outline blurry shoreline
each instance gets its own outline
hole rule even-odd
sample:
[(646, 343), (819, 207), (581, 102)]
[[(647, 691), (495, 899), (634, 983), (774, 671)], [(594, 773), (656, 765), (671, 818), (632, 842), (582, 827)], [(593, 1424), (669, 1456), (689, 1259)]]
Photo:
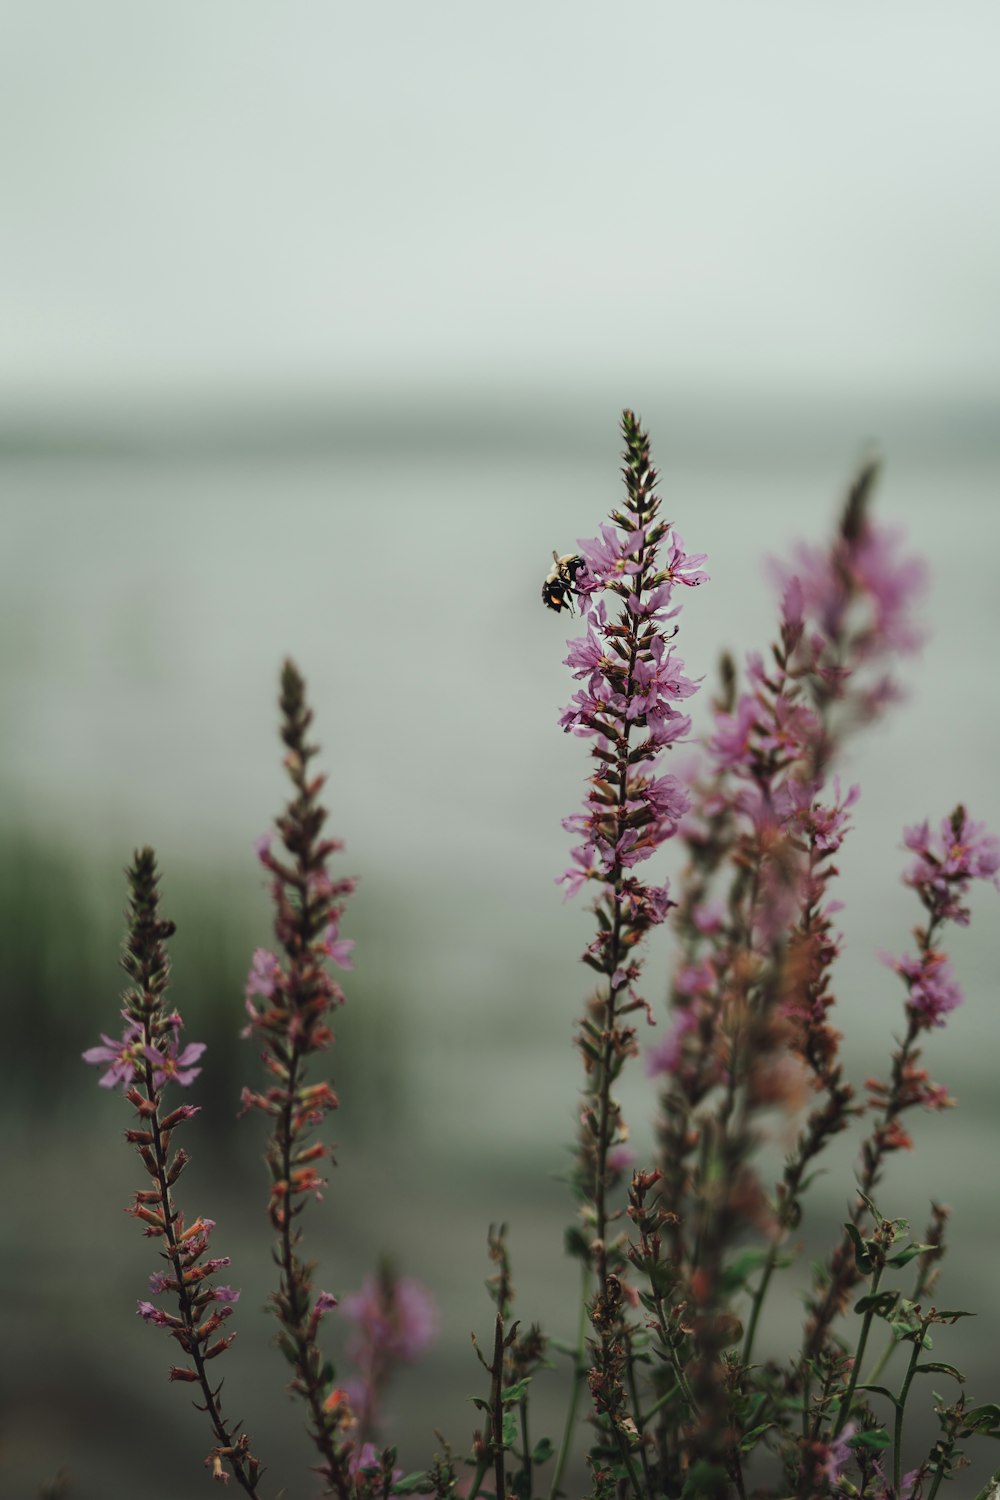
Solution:
[[(600, 392), (538, 393), (443, 388), (436, 391), (311, 392), (153, 399), (10, 402), (0, 416), (0, 459), (150, 459), (182, 462), (186, 459), (277, 459), (371, 455), (379, 452), (501, 454), (558, 458), (588, 452), (606, 459), (620, 406)], [(886, 397), (878, 392), (829, 396), (735, 392), (718, 396), (655, 391), (640, 405), (660, 432), (659, 451), (672, 462), (813, 464), (827, 455), (843, 457), (845, 445), (867, 444), (926, 463), (975, 464), (1000, 458), (1000, 406), (983, 393)], [(641, 404), (625, 390), (620, 399)]]

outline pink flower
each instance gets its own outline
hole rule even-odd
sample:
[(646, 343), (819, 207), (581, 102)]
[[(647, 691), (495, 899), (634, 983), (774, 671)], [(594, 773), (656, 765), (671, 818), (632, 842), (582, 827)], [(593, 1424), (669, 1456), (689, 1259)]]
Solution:
[(245, 992), (248, 1000), (255, 994), (270, 999), (274, 993), (276, 982), (281, 973), (279, 961), (274, 953), (262, 948), (257, 948), (253, 954), (251, 966), (246, 983)]
[(684, 1038), (697, 1027), (698, 1017), (695, 1008), (675, 1009), (671, 1033), (646, 1053), (646, 1072), (649, 1077), (654, 1077), (664, 1074), (673, 1074), (678, 1071), (682, 1055)]
[(363, 1361), (367, 1349), (391, 1360), (414, 1362), (435, 1339), (437, 1328), (437, 1310), (429, 1292), (416, 1280), (405, 1277), (393, 1282), (383, 1277), (368, 1276), (359, 1291), (344, 1297), (341, 1306), (343, 1315), (358, 1326), (357, 1353)]
[(623, 1143), (611, 1148), (607, 1155), (607, 1167), (614, 1172), (623, 1173), (627, 1171), (635, 1164), (637, 1157), (635, 1150), (629, 1145)]
[(883, 955), (883, 960), (903, 978), (907, 985), (908, 993), (906, 1003), (907, 1010), (927, 1029), (945, 1025), (945, 1016), (960, 1005), (964, 997), (945, 954), (932, 949), (915, 958), (907, 957), (896, 959)]
[(701, 566), (707, 559), (707, 553), (685, 555), (683, 548), (683, 538), (674, 530), (664, 559), (660, 559), (660, 567), (671, 583), (678, 583), (691, 587), (709, 581), (709, 575), (701, 570)]
[(121, 1038), (116, 1040), (102, 1033), (103, 1046), (95, 1046), (83, 1052), (83, 1060), (89, 1064), (100, 1066), (106, 1063), (111, 1065), (99, 1080), (99, 1086), (110, 1089), (120, 1083), (126, 1088), (132, 1081), (143, 1057), (142, 1027), (138, 1022), (128, 1021)]
[(577, 579), (577, 588), (584, 586), (588, 592), (620, 581), (641, 571), (643, 564), (637, 559), (645, 544), (645, 530), (641, 527), (631, 532), (618, 530), (605, 523), (600, 526), (601, 537), (597, 539), (579, 541), (580, 552), (586, 562), (586, 574)]
[(350, 958), (350, 954), (355, 944), (354, 940), (338, 938), (338, 921), (331, 921), (326, 930), (323, 942), (323, 949), (327, 956), (341, 969), (348, 970), (353, 969), (353, 964)]
[(200, 1073), (202, 1068), (193, 1066), (200, 1058), (206, 1049), (206, 1043), (190, 1043), (178, 1052), (178, 1042), (175, 1029), (174, 1035), (163, 1041), (158, 1047), (151, 1046), (144, 1048), (144, 1056), (153, 1066), (153, 1084), (158, 1089), (164, 1088), (165, 1084), (172, 1081), (181, 1086), (188, 1086)]
[(832, 1483), (839, 1481), (852, 1454), (851, 1441), (856, 1431), (857, 1423), (850, 1422), (843, 1429), (839, 1436), (834, 1438), (828, 1446), (824, 1475)]
[(969, 819), (965, 809), (960, 804), (949, 817), (942, 820), (936, 837), (931, 833), (928, 821), (904, 830), (904, 843), (918, 856), (903, 876), (905, 883), (916, 889), (925, 905), (938, 920), (950, 920), (962, 925), (968, 925), (969, 911), (962, 903), (972, 880), (985, 879), (1000, 889), (997, 872), (1000, 867), (1000, 840), (986, 832), (986, 825)]

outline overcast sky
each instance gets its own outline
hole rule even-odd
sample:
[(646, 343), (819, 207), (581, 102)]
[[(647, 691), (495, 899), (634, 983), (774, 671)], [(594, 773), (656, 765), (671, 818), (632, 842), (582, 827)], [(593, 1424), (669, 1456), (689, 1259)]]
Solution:
[(531, 388), (657, 370), (668, 383), (719, 391), (890, 388), (902, 393), (985, 393), (1000, 385), (1000, 87), (1000, 5), (929, 0), (752, 0), (595, 4), (580, 0), (398, 0), (362, 4), (293, 0), (87, 0), (87, 4), (2, 3), (3, 338), (0, 342), (0, 393), (13, 407), (175, 394), (467, 384)]

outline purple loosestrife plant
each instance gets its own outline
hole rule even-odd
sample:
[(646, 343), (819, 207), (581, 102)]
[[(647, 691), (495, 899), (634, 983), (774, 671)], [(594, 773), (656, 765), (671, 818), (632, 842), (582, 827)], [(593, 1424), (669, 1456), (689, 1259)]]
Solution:
[(171, 1086), (187, 1087), (199, 1073), (203, 1043), (179, 1048), (180, 1014), (166, 1006), (169, 965), (165, 942), (175, 931), (174, 923), (160, 918), (156, 864), (152, 849), (138, 851), (128, 872), (130, 894), (127, 935), (121, 963), (132, 982), (123, 995), (124, 1034), (84, 1053), (84, 1061), (107, 1068), (100, 1081), (105, 1088), (121, 1084), (138, 1123), (127, 1131), (152, 1185), (137, 1192), (129, 1212), (157, 1244), (165, 1268), (150, 1276), (150, 1292), (172, 1304), (140, 1300), (137, 1311), (146, 1323), (167, 1330), (184, 1358), (170, 1367), (169, 1379), (197, 1386), (217, 1444), (204, 1460), (217, 1479), (228, 1480), (231, 1474), (248, 1495), (257, 1496), (261, 1462), (249, 1451), (249, 1438), (224, 1419), (220, 1398), (221, 1380), (216, 1380), (213, 1361), (229, 1347), (235, 1337), (222, 1331), (240, 1293), (213, 1280), (230, 1260), (208, 1255), (215, 1221), (201, 1216), (188, 1225), (175, 1203), (174, 1188), (189, 1158), (183, 1148), (172, 1149), (173, 1132), (200, 1112), (195, 1105), (164, 1106), (164, 1095)]
[(621, 1243), (609, 1244), (609, 1192), (621, 1173), (612, 1156), (629, 1138), (612, 1090), (627, 1058), (638, 1052), (631, 1017), (649, 1007), (637, 990), (641, 966), (638, 947), (651, 929), (663, 922), (671, 905), (669, 885), (644, 882), (635, 871), (675, 834), (689, 803), (678, 777), (661, 771), (662, 753), (687, 736), (691, 721), (677, 706), (698, 690), (673, 652), (676, 585), (695, 586), (706, 580), (701, 555), (685, 556), (682, 540), (662, 518), (648, 439), (631, 411), (623, 415), (625, 502), (596, 540), (579, 542), (583, 566), (573, 582), (588, 627), (586, 636), (572, 642), (566, 662), (582, 685), (559, 721), (565, 730), (590, 739), (594, 763), (583, 813), (566, 818), (564, 827), (584, 841), (572, 850), (573, 865), (561, 878), (570, 893), (592, 885), (598, 929), (583, 958), (603, 979), (580, 1024), (578, 1042), (587, 1076), (575, 1182), (582, 1213), (581, 1249), (592, 1271), (590, 1392), (604, 1436), (591, 1455), (597, 1474), (608, 1457), (624, 1463), (637, 1487), (631, 1456), (638, 1435), (626, 1388), (632, 1360), (623, 1317), (625, 1253)]
[[(832, 1019), (840, 948), (837, 856), (862, 803), (836, 772), (847, 737), (899, 698), (894, 661), (920, 641), (913, 612), (924, 570), (870, 515), (876, 464), (862, 466), (832, 544), (771, 566), (780, 596), (778, 629), (768, 656), (748, 655), (742, 677), (726, 657), (708, 736), (695, 751), (685, 704), (698, 688), (674, 652), (680, 593), (708, 576), (661, 514), (646, 433), (625, 412), (625, 499), (596, 538), (554, 562), (542, 598), (556, 612), (579, 605), (585, 629), (565, 658), (578, 686), (559, 723), (589, 742), (593, 764), (582, 811), (564, 820), (575, 840), (564, 890), (591, 893), (597, 931), (582, 957), (600, 978), (575, 1036), (586, 1070), (572, 1180), (580, 1215), (566, 1236), (582, 1274), (575, 1348), (510, 1319), (514, 1295), (505, 1229), (489, 1230), (490, 1292), (495, 1308), (489, 1357), (472, 1341), (489, 1383), (463, 1464), (446, 1439), (425, 1469), (403, 1476), (392, 1445), (382, 1448), (383, 1396), (396, 1368), (422, 1354), (438, 1316), (422, 1287), (383, 1264), (353, 1295), (318, 1291), (302, 1249), (302, 1211), (322, 1193), (332, 1148), (317, 1134), (338, 1100), (318, 1063), (334, 1041), (330, 1018), (345, 997), (329, 968), (351, 969), (353, 944), (339, 929), (354, 881), (329, 873), (339, 842), (327, 837), (304, 684), (291, 662), (281, 673), (281, 729), (292, 798), (257, 850), (274, 904), (274, 945), (254, 953), (245, 989), (246, 1034), (257, 1042), (266, 1078), (242, 1102), (268, 1118), (269, 1222), (275, 1237), (277, 1339), (304, 1405), (324, 1493), (340, 1500), (380, 1500), (418, 1492), (447, 1500), (580, 1500), (570, 1486), (583, 1384), (590, 1390), (589, 1500), (932, 1500), (966, 1462), (962, 1446), (973, 1435), (1000, 1437), (1000, 1406), (935, 1397), (939, 1433), (914, 1468), (903, 1464), (911, 1401), (927, 1375), (962, 1384), (961, 1372), (929, 1354), (933, 1335), (967, 1314), (932, 1303), (945, 1247), (946, 1209), (934, 1204), (923, 1241), (876, 1205), (893, 1154), (910, 1147), (908, 1114), (953, 1104), (922, 1065), (922, 1048), (958, 1007), (962, 993), (941, 941), (948, 924), (966, 925), (973, 882), (999, 883), (1000, 842), (960, 806), (934, 830), (927, 822), (905, 830), (906, 880), (924, 910), (911, 953), (883, 959), (902, 988), (903, 1029), (886, 1073), (859, 1091), (846, 1076)], [(211, 1219), (186, 1224), (173, 1195), (187, 1157), (171, 1136), (198, 1108), (164, 1102), (168, 1090), (197, 1080), (203, 1047), (181, 1041), (181, 1015), (166, 1006), (168, 923), (159, 917), (154, 856), (145, 849), (133, 864), (122, 1033), (85, 1053), (107, 1087), (122, 1087), (138, 1118), (129, 1135), (151, 1180), (130, 1209), (163, 1257), (139, 1315), (169, 1332), (182, 1352), (170, 1378), (197, 1386), (216, 1441), (205, 1462), (215, 1478), (258, 1496), (263, 1472), (244, 1432), (224, 1419), (212, 1363), (233, 1341), (224, 1330), (238, 1294), (215, 1280), (228, 1260), (210, 1255)], [(833, 1137), (863, 1119), (855, 1193), (809, 1290), (802, 1336), (780, 1361), (756, 1353), (819, 1164)], [(637, 1163), (615, 1091), (626, 1062), (639, 1052), (636, 1017), (654, 1018), (640, 987), (645, 944), (670, 915), (678, 954), (668, 993), (669, 1026), (645, 1056), (660, 1090), (657, 1161)], [(534, 1435), (532, 1392), (559, 1348), (572, 1357), (561, 1444)], [(759, 1149), (777, 1129), (790, 1146), (780, 1180), (770, 1188), (759, 1167)], [(642, 879), (642, 866), (670, 841), (686, 858), (679, 876)], [(320, 1328), (340, 1331), (356, 1373), (341, 1378), (319, 1346)], [(688, 740), (677, 774), (663, 770), (664, 752)], [(899, 1379), (885, 1375), (901, 1350)]]
[(317, 747), (308, 740), (313, 715), (305, 700), (304, 683), (292, 662), (284, 663), (280, 703), (286, 768), (294, 794), (276, 824), (282, 851), (274, 854), (270, 838), (258, 841), (258, 858), (270, 875), (277, 951), (257, 950), (248, 979), (246, 1004), (250, 1019), (246, 1032), (262, 1043), (261, 1059), (271, 1080), (265, 1092), (243, 1089), (243, 1107), (262, 1111), (273, 1124), (265, 1157), (272, 1182), (267, 1214), (278, 1237), (273, 1253), (280, 1280), (272, 1305), (280, 1326), (278, 1344), (295, 1373), (290, 1387), (307, 1405), (310, 1434), (321, 1456), (320, 1470), (329, 1491), (346, 1500), (354, 1493), (355, 1437), (344, 1435), (349, 1411), (338, 1392), (332, 1392), (333, 1370), (316, 1342), (320, 1323), (337, 1302), (329, 1292), (313, 1293), (312, 1268), (299, 1254), (301, 1230), (297, 1222), (309, 1197), (321, 1198), (325, 1183), (319, 1165), (334, 1158), (329, 1144), (310, 1137), (339, 1102), (328, 1080), (308, 1078), (309, 1062), (334, 1042), (328, 1016), (345, 998), (329, 971), (328, 963), (350, 968), (350, 942), (338, 936), (344, 898), (356, 888), (353, 878), (332, 878), (327, 869), (329, 857), (343, 846), (322, 833), (327, 814), (318, 799), (326, 778), (309, 772)]

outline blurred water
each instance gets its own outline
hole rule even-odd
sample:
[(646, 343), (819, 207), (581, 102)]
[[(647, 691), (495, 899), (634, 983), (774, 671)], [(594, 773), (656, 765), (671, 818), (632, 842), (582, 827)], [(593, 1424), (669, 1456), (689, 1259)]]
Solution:
[[(564, 905), (554, 883), (570, 842), (559, 824), (581, 798), (586, 754), (554, 724), (571, 688), (561, 662), (568, 623), (543, 611), (538, 594), (550, 554), (593, 532), (618, 496), (614, 412), (582, 421), (456, 420), (429, 434), (406, 415), (329, 434), (137, 436), (122, 441), (7, 444), (0, 571), (0, 693), (5, 731), (0, 777), (0, 826), (44, 851), (70, 850), (98, 908), (111, 911), (122, 899), (115, 870), (139, 841), (158, 847), (168, 892), (175, 871), (265, 927), (251, 845), (284, 796), (274, 722), (278, 668), (290, 652), (308, 677), (329, 783), (332, 829), (348, 843), (342, 866), (363, 876), (344, 929), (358, 936), (358, 983), (374, 986), (385, 1021), (364, 1046), (384, 1060), (382, 1106), (404, 1130), (366, 1151), (364, 1115), (351, 1124), (350, 1018), (346, 1012), (338, 1073), (355, 1161), (341, 1180), (370, 1193), (361, 1216), (345, 1209), (336, 1252), (358, 1274), (387, 1239), (404, 1241), (410, 1268), (452, 1297), (459, 1249), (472, 1257), (433, 1382), (410, 1393), (410, 1428), (426, 1434), (436, 1394), (462, 1397), (474, 1378), (462, 1352), (486, 1267), (478, 1261), (487, 1218), (510, 1218), (519, 1232), (528, 1294), (566, 1295), (558, 1231), (570, 1204), (550, 1182), (571, 1136), (579, 1070), (567, 1040), (588, 984), (576, 958), (590, 934), (586, 911)], [(841, 857), (848, 952), (840, 969), (848, 1055), (858, 1076), (879, 1069), (898, 1017), (895, 992), (874, 951), (901, 950), (916, 914), (898, 882), (901, 826), (965, 799), (974, 815), (1000, 825), (996, 667), (1000, 452), (902, 419), (886, 435), (889, 464), (878, 507), (932, 560), (931, 642), (906, 672), (912, 700), (857, 748), (845, 775), (864, 786), (857, 827)], [(846, 422), (786, 423), (777, 416), (762, 433), (737, 415), (691, 426), (647, 410), (668, 509), (690, 549), (708, 551), (712, 583), (685, 600), (680, 648), (692, 675), (711, 673), (721, 647), (762, 648), (770, 637), (773, 605), (758, 568), (761, 554), (827, 535), (865, 431)], [(930, 1067), (966, 1107), (917, 1131), (920, 1153), (898, 1164), (886, 1210), (921, 1220), (931, 1191), (955, 1205), (954, 1275), (971, 1288), (961, 1298), (985, 1309), (966, 1353), (983, 1378), (1000, 1321), (987, 1302), (998, 1211), (994, 1180), (997, 926), (989, 895), (980, 897), (977, 925), (952, 943), (969, 1002), (928, 1050)], [(47, 1338), (64, 1338), (28, 1251), (54, 1231), (38, 1213), (8, 1231), (5, 1255), (35, 1292)], [(140, 1253), (115, 1215), (90, 1231), (87, 1255)], [(624, 1092), (640, 1149), (649, 1142), (650, 1089), (638, 1071)], [(83, 1210), (79, 1174), (59, 1165), (59, 1127), (43, 1147), (70, 1203)], [(648, 993), (655, 999), (665, 985), (669, 959), (662, 945), (650, 956)], [(817, 1189), (837, 1221), (847, 1176)], [(137, 1333), (127, 1358), (157, 1359)], [(237, 1025), (237, 989), (217, 1000)], [(55, 1240), (47, 1274), (66, 1275)], [(86, 1329), (75, 1356), (87, 1367)]]

